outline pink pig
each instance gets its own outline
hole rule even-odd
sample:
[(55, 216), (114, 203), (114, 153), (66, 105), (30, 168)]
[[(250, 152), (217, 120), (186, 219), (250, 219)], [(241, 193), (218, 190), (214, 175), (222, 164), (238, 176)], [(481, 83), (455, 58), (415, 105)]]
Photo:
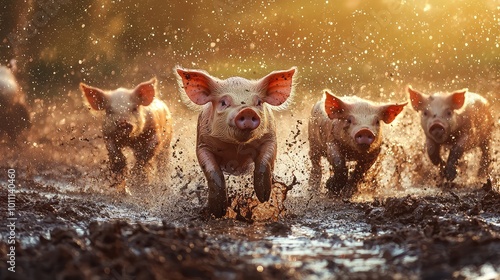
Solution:
[(106, 114), (103, 124), (102, 129), (109, 156), (111, 170), (116, 174), (123, 174), (126, 168), (126, 159), (122, 151), (123, 147), (129, 147), (133, 150), (136, 161), (136, 170), (140, 170), (151, 162), (157, 154), (166, 152), (172, 138), (172, 125), (170, 112), (165, 103), (156, 97), (156, 78), (140, 84), (133, 89), (118, 88), (112, 91), (106, 91), (80, 83), (80, 87), (88, 103), (93, 110), (104, 110)]
[[(423, 94), (409, 87), (408, 90), (412, 106), (421, 115), (421, 125), (426, 136), (426, 145), (428, 156), (433, 164), (439, 166), (443, 177), (452, 182), (457, 176), (457, 165), (458, 161), (463, 155), (467, 151), (475, 147), (480, 147), (482, 154), (479, 171), (479, 176), (484, 176), (488, 173), (490, 162), (489, 154), (491, 134), (494, 123), (489, 104), (487, 100), (481, 96), (463, 89), (450, 93), (444, 93), (429, 95)], [(449, 147), (451, 149), (446, 163), (440, 157), (441, 146)]]
[(294, 87), (293, 78), (296, 68), (284, 71), (275, 71), (257, 81), (249, 80), (239, 77), (233, 77), (223, 80), (211, 76), (205, 71), (176, 68), (175, 71), (182, 97), (187, 101), (203, 107), (198, 119), (196, 152), (199, 163), (207, 180), (209, 192), (208, 199), (208, 209), (216, 217), (223, 217), (228, 206), (226, 186), (223, 171), (233, 174), (237, 174), (248, 171), (254, 164), (254, 188), (256, 195), (260, 202), (268, 201), (271, 192), (272, 176), (277, 149), (276, 132), (275, 122), (272, 109), (282, 109), (286, 107), (293, 94)]
[[(355, 192), (357, 184), (363, 177), (365, 173), (375, 162), (381, 150), (382, 136), (380, 123), (383, 122), (387, 124), (391, 123), (402, 110), (407, 103), (399, 105), (395, 104), (378, 105), (371, 102), (354, 96), (338, 98), (325, 90), (325, 98), (314, 105), (309, 122), (310, 157), (312, 164), (311, 174), (309, 184), (312, 186), (320, 184), (322, 175), (321, 158), (325, 157), (333, 168), (334, 175), (327, 180), (326, 187), (333, 194), (342, 194), (349, 196)], [(356, 167), (349, 178), (347, 164), (348, 160), (356, 162)]]

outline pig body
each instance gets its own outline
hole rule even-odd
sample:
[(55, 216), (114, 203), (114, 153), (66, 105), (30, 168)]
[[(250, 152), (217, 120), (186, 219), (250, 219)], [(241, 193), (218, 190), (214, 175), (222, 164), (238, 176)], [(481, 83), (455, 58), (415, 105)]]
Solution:
[(154, 157), (160, 154), (166, 154), (172, 137), (172, 125), (170, 112), (166, 104), (155, 96), (156, 92), (155, 85), (157, 80), (153, 79), (138, 85), (135, 89), (120, 88), (113, 91), (104, 91), (98, 88), (91, 87), (82, 83), (80, 87), (88, 103), (93, 110), (104, 110), (106, 114), (102, 128), (104, 138), (109, 157), (111, 171), (120, 175), (124, 174), (126, 167), (126, 159), (123, 153), (123, 148), (130, 147), (133, 151), (136, 160), (135, 171), (141, 171), (146, 166), (150, 165)]
[[(331, 95), (327, 90), (323, 99), (315, 104), (312, 111), (308, 126), (310, 149), (309, 155), (312, 163), (311, 174), (309, 184), (312, 186), (320, 184), (322, 175), (321, 158), (325, 157), (333, 168), (334, 175), (328, 179), (326, 185), (328, 191), (335, 195), (342, 194), (348, 196), (353, 194), (359, 181), (363, 178), (364, 174), (375, 162), (380, 152), (382, 143), (381, 122), (391, 123), (402, 110), (406, 104), (399, 105), (393, 104), (377, 105), (371, 102), (354, 96), (341, 98)], [(353, 160), (356, 164), (353, 172), (349, 177), (347, 163)]]
[[(421, 126), (426, 136), (426, 148), (429, 158), (433, 164), (439, 166), (442, 176), (449, 181), (453, 181), (457, 175), (457, 164), (459, 159), (463, 156), (464, 152), (476, 147), (480, 148), (482, 153), (479, 171), (479, 176), (484, 176), (489, 172), (490, 158), (489, 154), (490, 148), (491, 132), (494, 125), (494, 121), (491, 113), (489, 104), (487, 100), (481, 96), (475, 93), (469, 92), (465, 89), (456, 91), (451, 93), (441, 93), (430, 95), (426, 95), (408, 87), (409, 96), (413, 108), (420, 113), (421, 121)], [(446, 162), (442, 159), (440, 154), (442, 146), (449, 148), (449, 155)]]
[(249, 80), (239, 77), (233, 77), (223, 80), (211, 76), (204, 71), (175, 68), (181, 94), (186, 101), (203, 107), (198, 119), (196, 151), (198, 160), (206, 178), (209, 190), (208, 201), (209, 212), (216, 217), (223, 217), (228, 206), (226, 186), (223, 173), (240, 174), (251, 170), (253, 165), (254, 187), (257, 198), (262, 202), (267, 201), (270, 195), (272, 182), (272, 175), (277, 152), (276, 127), (272, 109), (280, 109), (285, 107), (293, 93), (293, 76), (296, 70), (295, 68), (285, 71), (275, 71), (257, 81)]
[(16, 139), (22, 131), (31, 127), (31, 122), (29, 112), (25, 100), (25, 95), (21, 92), (15, 77), (10, 69), (4, 66), (0, 66), (0, 134), (5, 135), (10, 141), (15, 141)]

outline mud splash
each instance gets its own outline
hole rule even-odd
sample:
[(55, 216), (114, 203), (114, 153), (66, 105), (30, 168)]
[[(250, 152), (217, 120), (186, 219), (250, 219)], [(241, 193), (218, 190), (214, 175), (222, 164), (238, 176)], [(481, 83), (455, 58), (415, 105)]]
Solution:
[[(104, 144), (99, 129), (102, 116), (89, 114), (77, 93), (71, 92), (60, 99), (35, 101), (33, 105), (34, 128), (25, 136), (27, 140), (12, 147), (3, 141), (0, 147), (2, 159), (0, 179), (5, 183), (8, 168), (15, 168), (17, 173), (17, 250), (19, 274), (5, 274), (5, 262), (1, 263), (0, 279), (50, 279), (74, 276), (84, 278), (95, 276), (110, 279), (130, 277), (151, 279), (169, 275), (173, 279), (199, 278), (252, 279), (282, 278), (287, 279), (317, 279), (346, 278), (377, 279), (476, 278), (495, 279), (500, 269), (500, 244), (498, 178), (493, 176), (489, 183), (474, 175), (477, 168), (475, 153), (467, 154), (460, 166), (461, 175), (454, 184), (444, 184), (423, 153), (423, 136), (415, 125), (416, 116), (409, 110), (384, 130), (385, 141), (382, 154), (351, 201), (327, 198), (324, 186), (307, 186), (309, 170), (307, 135), (308, 109), (279, 113), (278, 118), (280, 140), (272, 198), (268, 203), (258, 204), (253, 194), (250, 176), (236, 177), (227, 175), (228, 191), (232, 202), (227, 219), (208, 220), (203, 210), (207, 199), (205, 183), (194, 154), (196, 115), (184, 109), (182, 104), (169, 104), (176, 119), (167, 175), (148, 183), (127, 180), (131, 196), (120, 195), (112, 188)], [(4, 240), (8, 233), (4, 227), (1, 231), (0, 254), (6, 256), (8, 245)], [(497, 158), (500, 146), (496, 139), (491, 153)], [(500, 139), (498, 115), (493, 138)], [(495, 160), (492, 175), (499, 174), (499, 166)], [(1, 217), (5, 217), (6, 204), (0, 204)], [(6, 197), (6, 188), (0, 188), (0, 196)], [(325, 178), (330, 172), (325, 162), (324, 172)]]

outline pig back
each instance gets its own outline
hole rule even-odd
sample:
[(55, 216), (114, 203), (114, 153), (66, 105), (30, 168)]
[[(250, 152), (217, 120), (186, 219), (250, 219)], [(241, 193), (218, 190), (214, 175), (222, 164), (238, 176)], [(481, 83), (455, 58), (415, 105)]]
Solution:
[(470, 92), (466, 92), (466, 98), (464, 107), (458, 113), (457, 124), (455, 129), (456, 133), (463, 133), (467, 134), (466, 150), (467, 149), (473, 148), (479, 145), (484, 141), (490, 139), (491, 133), (494, 126), (494, 121), (489, 103), (485, 98), (478, 94)]
[(150, 105), (144, 107), (146, 115), (145, 131), (151, 129), (161, 136), (159, 138), (163, 141), (170, 138), (172, 133), (172, 127), (171, 114), (166, 104), (161, 100), (155, 97), (153, 101)]

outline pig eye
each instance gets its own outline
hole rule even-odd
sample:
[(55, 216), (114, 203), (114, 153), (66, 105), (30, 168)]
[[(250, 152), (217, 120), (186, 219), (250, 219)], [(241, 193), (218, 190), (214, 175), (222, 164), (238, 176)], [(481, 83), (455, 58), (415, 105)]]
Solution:
[(429, 114), (428, 110), (425, 110), (423, 113), (424, 116), (428, 116)]
[(222, 107), (228, 106), (227, 105), (227, 104), (225, 100), (222, 100), (220, 103)]
[(448, 109), (446, 112), (447, 117), (451, 117), (452, 115), (452, 111)]
[(257, 106), (261, 106), (262, 104), (262, 100), (258, 99), (257, 102)]
[(347, 124), (349, 124), (349, 125), (353, 123), (353, 117), (352, 116), (348, 116), (346, 119)]

